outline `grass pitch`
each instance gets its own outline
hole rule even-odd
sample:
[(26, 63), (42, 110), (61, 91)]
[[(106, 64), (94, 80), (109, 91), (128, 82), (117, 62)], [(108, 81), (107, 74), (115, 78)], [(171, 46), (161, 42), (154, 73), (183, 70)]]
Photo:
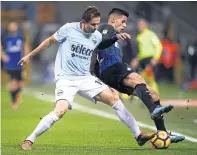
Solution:
[[(172, 144), (168, 150), (153, 150), (149, 142), (142, 147), (138, 146), (135, 139), (128, 129), (121, 122), (78, 111), (74, 109), (70, 111), (48, 131), (38, 138), (31, 151), (22, 151), (19, 146), (25, 138), (27, 136), (31, 133), (43, 116), (53, 109), (53, 105), (50, 102), (39, 100), (27, 93), (23, 93), (22, 98), (22, 103), (17, 111), (11, 108), (9, 95), (5, 87), (2, 87), (1, 94), (1, 147), (2, 155), (53, 155), (99, 155), (145, 155), (143, 154), (150, 155), (197, 155), (197, 143), (186, 141), (176, 144)], [(197, 138), (197, 124), (191, 123), (190, 120), (197, 118), (197, 108), (193, 108), (189, 112), (183, 108), (177, 108), (167, 115), (166, 116), (166, 122), (168, 127), (174, 130)], [(130, 102), (126, 102), (125, 104), (133, 114), (138, 121), (153, 125), (152, 121), (150, 119), (147, 110), (142, 105), (136, 104), (131, 104)], [(110, 113), (114, 113), (110, 108), (101, 104), (95, 105), (86, 100), (77, 97), (75, 100), (83, 105), (92, 107), (106, 111)], [(184, 116), (185, 119), (180, 120), (179, 116)], [(146, 128), (141, 130), (148, 131)]]

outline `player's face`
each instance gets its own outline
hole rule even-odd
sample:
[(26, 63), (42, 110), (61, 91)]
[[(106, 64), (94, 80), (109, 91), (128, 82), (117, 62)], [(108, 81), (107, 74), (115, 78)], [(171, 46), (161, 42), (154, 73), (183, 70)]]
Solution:
[(8, 26), (8, 31), (11, 33), (16, 33), (18, 29), (18, 24), (14, 22), (11, 22)]
[(114, 29), (116, 30), (116, 32), (120, 33), (121, 32), (126, 28), (127, 24), (127, 17), (123, 15), (122, 16), (118, 16), (115, 20), (115, 21), (114, 27), (115, 25)]
[(139, 21), (138, 24), (138, 28), (139, 32), (142, 32), (147, 26), (146, 22), (142, 20), (143, 21)]
[(100, 17), (93, 17), (95, 18), (91, 18), (93, 19), (89, 22), (85, 24), (85, 29), (86, 33), (94, 33), (94, 32), (98, 27), (100, 23)]

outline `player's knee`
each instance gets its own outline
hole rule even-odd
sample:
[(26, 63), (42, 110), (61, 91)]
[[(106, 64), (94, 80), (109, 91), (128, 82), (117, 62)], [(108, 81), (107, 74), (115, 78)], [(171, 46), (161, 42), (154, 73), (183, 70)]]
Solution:
[(120, 99), (119, 96), (119, 92), (116, 90), (112, 88), (111, 89), (113, 95), (113, 99), (115, 103), (116, 102)]
[(110, 96), (108, 101), (109, 105), (113, 105), (119, 100), (120, 100), (119, 94), (118, 91), (117, 91), (114, 89), (112, 89), (112, 95)]
[(117, 91), (115, 89), (111, 88), (112, 89), (107, 89), (101, 92), (101, 93), (94, 97), (97, 101), (100, 101), (106, 104), (110, 105), (114, 105), (119, 99), (119, 95)]
[(141, 84), (146, 84), (145, 80), (143, 79), (145, 78), (140, 77), (142, 76), (136, 73), (135, 77), (136, 81), (136, 85)]
[(21, 80), (18, 84), (19, 87), (22, 88), (24, 87), (24, 82), (22, 81)]
[(111, 89), (111, 93), (108, 97), (108, 104), (110, 105), (114, 105), (120, 98), (119, 99), (119, 95), (118, 91), (112, 88)]
[(114, 95), (113, 94), (109, 94), (106, 100), (106, 103), (110, 105), (113, 105), (114, 103)]
[(139, 84), (146, 84), (145, 80), (137, 73), (131, 73), (127, 76), (128, 77), (124, 79), (124, 82), (126, 85), (134, 87)]
[(9, 91), (13, 91), (17, 89), (18, 87), (17, 81), (15, 80), (10, 80), (8, 83), (8, 89)]
[(63, 117), (63, 116), (67, 111), (72, 109), (72, 107), (70, 103), (68, 101), (64, 100), (60, 100), (56, 102), (56, 106), (55, 107), (54, 112), (59, 118)]

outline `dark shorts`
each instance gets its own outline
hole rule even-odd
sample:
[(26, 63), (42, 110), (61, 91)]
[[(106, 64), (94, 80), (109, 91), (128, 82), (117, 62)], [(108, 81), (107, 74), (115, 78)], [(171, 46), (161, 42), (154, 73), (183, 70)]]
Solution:
[[(140, 64), (139, 70), (137, 71), (141, 72), (149, 65), (151, 65), (151, 59), (154, 57), (150, 57), (140, 60), (139, 64)], [(153, 73), (156, 75), (158, 71), (157, 70), (157, 66), (152, 66)]]
[(143, 70), (147, 67), (146, 66), (150, 64), (152, 57), (148, 57), (148, 58), (143, 59), (139, 61), (140, 68)]
[(134, 71), (128, 64), (120, 62), (117, 63), (111, 66), (104, 70), (101, 74), (101, 80), (109, 86), (117, 90), (122, 93), (128, 94), (129, 95), (133, 94), (134, 88), (126, 86), (123, 83), (123, 79), (128, 75)]
[(9, 76), (10, 81), (11, 80), (16, 79), (14, 80), (22, 81), (23, 79), (22, 74), (22, 70), (16, 70), (8, 69), (6, 70)]

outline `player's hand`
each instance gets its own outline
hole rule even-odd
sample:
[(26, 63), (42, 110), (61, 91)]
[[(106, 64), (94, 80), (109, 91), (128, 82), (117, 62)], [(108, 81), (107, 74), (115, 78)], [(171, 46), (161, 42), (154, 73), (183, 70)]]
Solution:
[(28, 55), (24, 56), (18, 63), (18, 65), (24, 66), (24, 65), (30, 61), (30, 56)]
[(119, 33), (121, 34), (116, 34), (117, 38), (120, 39), (124, 40), (127, 39), (131, 39), (131, 35), (127, 33)]
[(3, 57), (2, 56), (2, 61), (5, 63), (9, 61), (10, 61), (10, 57), (6, 55)]

